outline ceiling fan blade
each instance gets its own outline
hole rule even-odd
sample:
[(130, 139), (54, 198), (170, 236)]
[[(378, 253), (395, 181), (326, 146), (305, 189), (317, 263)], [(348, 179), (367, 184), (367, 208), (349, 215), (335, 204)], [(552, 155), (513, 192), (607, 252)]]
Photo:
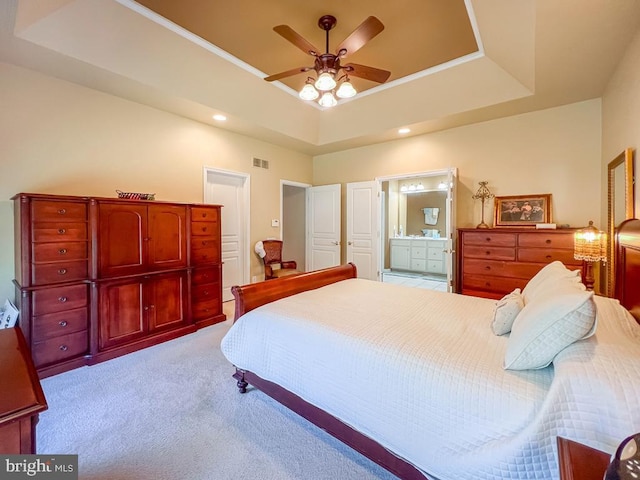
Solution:
[(300, 67), (265, 77), (264, 80), (270, 82), (274, 81), (301, 73), (306, 72), (312, 69), (312, 67)]
[(391, 74), (391, 72), (373, 67), (351, 63), (341, 66), (348, 74), (348, 75), (361, 78), (379, 83), (384, 83), (388, 79)]
[(336, 51), (338, 56), (343, 58), (354, 53), (358, 50), (374, 37), (384, 30), (384, 26), (380, 20), (373, 16), (370, 16), (359, 26), (338, 46)]
[(279, 25), (275, 27), (274, 26), (273, 30), (287, 40), (306, 53), (311, 55), (316, 56), (320, 55), (320, 51), (303, 37), (287, 25)]

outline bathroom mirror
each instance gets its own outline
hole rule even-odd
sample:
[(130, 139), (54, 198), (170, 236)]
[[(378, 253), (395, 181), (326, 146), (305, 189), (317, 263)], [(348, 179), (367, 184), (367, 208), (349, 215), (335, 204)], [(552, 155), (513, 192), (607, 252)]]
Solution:
[(628, 148), (608, 164), (608, 216), (607, 223), (608, 227), (607, 278), (607, 293), (611, 298), (615, 292), (615, 235), (616, 229), (622, 221), (634, 217), (634, 192), (633, 185), (634, 181), (633, 154), (633, 149)]

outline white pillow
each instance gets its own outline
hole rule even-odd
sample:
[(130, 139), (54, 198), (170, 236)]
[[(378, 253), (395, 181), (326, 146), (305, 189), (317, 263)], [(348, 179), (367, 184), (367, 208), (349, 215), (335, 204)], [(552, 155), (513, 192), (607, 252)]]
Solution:
[(512, 327), (513, 322), (524, 306), (524, 300), (520, 289), (518, 288), (506, 295), (496, 303), (493, 321), (491, 326), (492, 330), (495, 335), (503, 335), (510, 332)]
[(544, 368), (549, 365), (560, 351), (576, 341), (593, 335), (596, 327), (596, 308), (592, 291), (586, 291), (570, 285), (565, 286), (543, 297), (536, 298), (534, 302), (526, 304), (515, 320), (508, 341), (504, 364), (504, 369), (520, 370)]
[(566, 267), (561, 261), (555, 261), (546, 265), (533, 277), (527, 283), (522, 292), (524, 299), (525, 305), (534, 299), (538, 293), (539, 290), (544, 289), (550, 284), (555, 284), (554, 280), (572, 281), (581, 282), (580, 270), (573, 271), (566, 268)]

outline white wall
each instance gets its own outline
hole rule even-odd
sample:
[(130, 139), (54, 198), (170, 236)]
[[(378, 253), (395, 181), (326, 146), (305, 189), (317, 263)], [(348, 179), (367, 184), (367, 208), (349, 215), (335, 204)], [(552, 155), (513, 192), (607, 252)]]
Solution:
[[(480, 202), (471, 198), (478, 188), (478, 181), (487, 180), (491, 192), (498, 196), (552, 193), (553, 221), (559, 224), (568, 224), (574, 227), (585, 226), (591, 218), (597, 223), (600, 219), (601, 192), (601, 101), (598, 99), (414, 137), (315, 157), (313, 161), (314, 169), (314, 183), (317, 185), (371, 180), (379, 176), (387, 176), (457, 167), (459, 182), (457, 197), (457, 227), (475, 227), (481, 220)], [(485, 220), (492, 225), (493, 208), (487, 207)]]
[[(155, 193), (158, 200), (185, 202), (203, 202), (203, 168), (208, 166), (251, 174), (251, 246), (259, 239), (279, 235), (279, 229), (271, 227), (270, 219), (280, 217), (280, 178), (308, 184), (312, 182), (312, 162), (309, 156), (210, 126), (18, 67), (0, 63), (0, 179), (0, 221), (5, 227), (0, 243), (0, 300), (15, 297), (11, 281), (14, 275), (13, 252), (13, 212), (10, 197), (20, 192), (116, 197), (116, 190)], [(262, 276), (263, 268), (256, 255), (251, 255), (251, 275)], [(271, 161), (269, 170), (252, 167), (253, 156)]]
[[(602, 121), (603, 125), (602, 134), (602, 189), (604, 193), (602, 200), (602, 218), (606, 223), (607, 201), (607, 164), (626, 149), (630, 147), (635, 150), (635, 158), (636, 178), (638, 178), (638, 149), (640, 145), (640, 32), (638, 32), (628, 48), (608, 84), (602, 99)], [(635, 186), (635, 216), (640, 215), (640, 193), (637, 180)]]

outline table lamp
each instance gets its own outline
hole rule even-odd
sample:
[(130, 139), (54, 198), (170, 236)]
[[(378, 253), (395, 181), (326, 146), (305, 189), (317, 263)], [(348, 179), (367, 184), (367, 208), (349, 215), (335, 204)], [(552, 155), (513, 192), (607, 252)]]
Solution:
[(574, 235), (574, 258), (578, 260), (582, 260), (586, 263), (585, 276), (585, 285), (588, 290), (593, 290), (594, 281), (593, 268), (593, 263), (607, 260), (607, 255), (606, 234), (598, 229), (593, 225), (593, 221), (589, 221), (588, 227), (577, 230)]
[(476, 226), (476, 228), (490, 228), (488, 224), (485, 223), (484, 219), (485, 201), (495, 196), (491, 193), (487, 187), (488, 181), (482, 181), (478, 183), (480, 186), (478, 190), (472, 197), (474, 200), (481, 199), (482, 209), (481, 213), (482, 215), (481, 223)]

